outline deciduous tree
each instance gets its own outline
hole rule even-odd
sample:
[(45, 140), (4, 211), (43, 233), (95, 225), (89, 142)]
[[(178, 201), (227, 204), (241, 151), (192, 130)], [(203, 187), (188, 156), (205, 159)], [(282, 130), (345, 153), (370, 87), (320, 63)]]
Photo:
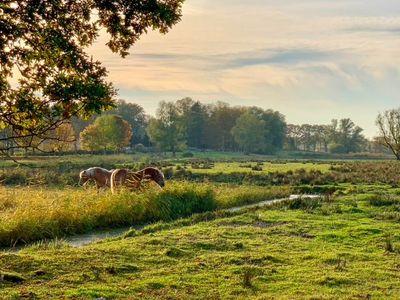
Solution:
[[(145, 33), (150, 29), (165, 33), (180, 20), (183, 0), (145, 0), (141, 1), (123, 0), (59, 0), (55, 1), (45, 0), (5, 0), (0, 2), (0, 129), (9, 127), (13, 134), (0, 137), (0, 142), (11, 140), (15, 141), (12, 147), (19, 147), (20, 140), (46, 139), (49, 133), (74, 115), (85, 117), (111, 107), (115, 93), (113, 86), (106, 79), (107, 73), (104, 67), (87, 54), (87, 48), (94, 43), (100, 32), (107, 32), (109, 36), (108, 47), (123, 57), (127, 55), (130, 47)], [(7, 143), (0, 143), (2, 152)]]
[(389, 149), (395, 156), (397, 160), (400, 160), (400, 108), (396, 109), (388, 110), (384, 112), (379, 114), (377, 118), (376, 123), (379, 129), (380, 135), (377, 141), (382, 145)]
[(87, 150), (93, 151), (102, 150), (110, 150), (114, 151), (117, 150), (121, 150), (125, 147), (129, 146), (132, 135), (132, 130), (130, 124), (119, 116), (113, 115), (105, 115), (97, 118), (95, 122), (87, 127), (80, 135), (82, 149)]
[(149, 117), (145, 113), (143, 107), (135, 103), (130, 103), (125, 101), (121, 99), (116, 102), (115, 108), (105, 114), (112, 114), (120, 116), (131, 125), (133, 132), (131, 142), (131, 146), (141, 143), (143, 144), (147, 144), (148, 139), (146, 131), (147, 126), (149, 121)]
[(364, 145), (366, 144), (366, 140), (362, 133), (363, 129), (360, 127), (355, 125), (353, 121), (349, 118), (345, 118), (338, 121), (339, 120), (333, 119), (330, 128), (330, 144), (329, 146), (330, 152), (337, 153), (343, 153), (358, 152), (362, 150)]
[(239, 107), (232, 107), (228, 104), (223, 102), (219, 102), (215, 105), (212, 105), (209, 107), (210, 115), (206, 130), (206, 134), (209, 148), (221, 151), (228, 151), (237, 150), (237, 144), (234, 139), (231, 132), (232, 129), (235, 125), (237, 120), (243, 112), (243, 108)]
[(181, 149), (185, 146), (186, 142), (185, 135), (185, 130), (180, 113), (176, 106), (173, 102), (166, 102), (162, 101), (159, 105), (157, 112), (157, 118), (151, 119), (147, 131), (151, 141), (162, 151), (171, 151), (175, 157), (175, 155), (177, 150)]
[(44, 142), (42, 147), (39, 147), (45, 151), (56, 152), (63, 152), (73, 150), (75, 143), (76, 139), (76, 135), (73, 127), (70, 122), (66, 122), (52, 131), (50, 134), (49, 139)]
[(263, 152), (265, 148), (265, 121), (255, 114), (249, 111), (244, 113), (236, 120), (236, 124), (231, 131), (233, 136), (235, 140), (238, 144), (244, 151), (248, 153), (252, 153)]

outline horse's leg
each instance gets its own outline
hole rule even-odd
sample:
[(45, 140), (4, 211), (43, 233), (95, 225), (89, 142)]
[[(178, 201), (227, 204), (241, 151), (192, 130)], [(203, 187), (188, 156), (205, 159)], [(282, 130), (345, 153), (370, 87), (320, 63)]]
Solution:
[(86, 189), (88, 184), (89, 184), (90, 180), (90, 179), (86, 181), (82, 186)]

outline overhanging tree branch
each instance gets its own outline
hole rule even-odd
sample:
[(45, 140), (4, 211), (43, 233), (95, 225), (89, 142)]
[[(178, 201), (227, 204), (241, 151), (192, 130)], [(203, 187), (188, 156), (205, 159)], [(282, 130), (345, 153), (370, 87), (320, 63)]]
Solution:
[[(38, 0), (23, 0), (19, 1), (1, 1), (0, 10), (0, 129), (11, 128), (12, 134), (0, 139), (3, 148), (7, 149), (7, 141), (27, 139), (31, 145), (35, 137), (43, 138), (48, 130), (53, 130), (61, 125), (63, 121), (75, 115), (85, 117), (112, 108), (116, 92), (111, 83), (107, 82), (107, 72), (98, 61), (94, 61), (85, 51), (98, 37), (100, 30), (104, 29), (109, 35), (108, 45), (111, 50), (123, 57), (127, 55), (130, 48), (140, 37), (150, 29), (165, 33), (180, 20), (183, 0), (146, 0), (142, 1), (122, 0), (68, 0), (62, 1)], [(16, 84), (12, 78), (18, 79)]]

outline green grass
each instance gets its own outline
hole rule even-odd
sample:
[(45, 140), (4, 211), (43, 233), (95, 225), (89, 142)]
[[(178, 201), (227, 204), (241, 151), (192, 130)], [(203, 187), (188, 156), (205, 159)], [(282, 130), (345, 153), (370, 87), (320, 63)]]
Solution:
[[(186, 160), (186, 167), (197, 175), (187, 178), (204, 182), (183, 182), (168, 180), (167, 188), (160, 193), (151, 191), (140, 194), (126, 193), (111, 195), (108, 191), (97, 194), (94, 189), (84, 190), (75, 187), (79, 170), (92, 166), (137, 168), (154, 162), (160, 167), (184, 166), (184, 160), (145, 155), (71, 156), (50, 159), (36, 158), (25, 161), (36, 168), (15, 167), (11, 162), (0, 162), (0, 181), (7, 186), (0, 187), (0, 245), (4, 246), (58, 237), (50, 242), (42, 241), (17, 253), (0, 252), (0, 299), (42, 298), (105, 299), (367, 299), (400, 299), (400, 199), (399, 176), (400, 164), (393, 162), (266, 162), (270, 158), (257, 156), (245, 157), (238, 154), (196, 153), (196, 157), (211, 158), (216, 161), (212, 169), (192, 169), (190, 160)], [(103, 228), (129, 226), (135, 224), (150, 224), (139, 230), (131, 230), (122, 237), (75, 249), (63, 242), (62, 237)], [(303, 199), (283, 202), (264, 209), (249, 209), (244, 212), (229, 212), (220, 209), (233, 207), (286, 196), (297, 192), (326, 194), (323, 199)], [(246, 185), (254, 176), (260, 186)], [(261, 171), (251, 170), (262, 160)], [(220, 176), (223, 184), (215, 183)]]
[[(310, 204), (305, 199), (294, 205), (283, 203), (267, 209), (250, 210), (234, 215), (197, 215), (189, 219), (155, 225), (127, 237), (103, 242), (77, 249), (58, 243), (28, 248), (19, 253), (0, 253), (0, 274), (9, 274), (0, 280), (1, 298), (6, 299), (33, 298), (112, 299), (367, 299), (400, 299), (400, 293), (400, 224), (391, 220), (377, 218), (375, 213), (390, 209), (396, 209), (396, 201), (380, 203), (372, 195), (376, 195), (377, 190), (365, 194), (347, 195)], [(396, 198), (396, 193), (388, 188), (387, 192)]]
[[(78, 155), (56, 156), (53, 157), (39, 156), (24, 158), (17, 158), (18, 162), (24, 165), (28, 165), (35, 168), (50, 169), (63, 169), (61, 170), (80, 168), (84, 168), (92, 166), (106, 166), (126, 163), (129, 162), (144, 162), (156, 157), (149, 154), (126, 154), (104, 155), (94, 155), (87, 154), (83, 155)], [(15, 162), (8, 160), (0, 160), (0, 168), (14, 168), (18, 166)]]
[(128, 154), (102, 156), (96, 155), (75, 155), (51, 158), (41, 157), (31, 158), (23, 162), (32, 167), (17, 166), (9, 161), (0, 161), (0, 182), (4, 185), (10, 186), (17, 185), (24, 186), (35, 185), (53, 187), (77, 186), (79, 171), (94, 166), (100, 166), (108, 169), (125, 168), (136, 170), (149, 166), (156, 166), (165, 172), (167, 179), (188, 180), (199, 182), (213, 182), (257, 185), (261, 186), (280, 185), (296, 185), (309, 184), (318, 185), (347, 183), (356, 184), (388, 184), (396, 187), (400, 181), (400, 164), (393, 161), (320, 161), (272, 160), (265, 157), (238, 155), (225, 160), (222, 153), (218, 153), (219, 156), (211, 156), (204, 159), (198, 157), (185, 159), (179, 158), (163, 157), (152, 154)]
[(168, 182), (167, 186), (163, 191), (153, 190), (142, 193), (131, 193), (127, 192), (113, 195), (108, 191), (104, 191), (99, 194), (93, 189), (88, 190), (73, 188), (62, 189), (37, 187), (15, 188), (0, 187), (0, 246), (7, 246), (34, 241), (47, 238), (52, 238), (91, 231), (95, 229), (126, 226), (162, 220), (170, 220), (201, 212), (247, 204), (270, 199), (288, 196), (293, 190), (289, 187), (274, 187), (268, 188), (241, 186), (202, 184), (197, 184), (185, 182)]
[(285, 162), (279, 163), (265, 162), (259, 166), (263, 169), (259, 171), (252, 170), (252, 166), (253, 167), (257, 166), (257, 163), (245, 162), (247, 163), (231, 162), (218, 162), (210, 169), (199, 169), (193, 168), (189, 164), (186, 169), (194, 173), (205, 174), (228, 173), (242, 173), (265, 174), (275, 172), (284, 172), (302, 170), (309, 171), (313, 170), (318, 171), (325, 173), (329, 172), (331, 164), (315, 163), (301, 163)]

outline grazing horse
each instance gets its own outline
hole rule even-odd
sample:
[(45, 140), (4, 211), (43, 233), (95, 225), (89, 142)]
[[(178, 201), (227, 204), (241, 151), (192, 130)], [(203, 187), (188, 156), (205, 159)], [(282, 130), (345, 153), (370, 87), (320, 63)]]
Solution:
[(93, 167), (88, 169), (81, 172), (80, 173), (80, 177), (79, 184), (85, 186), (90, 180), (94, 180), (98, 189), (105, 187), (110, 187), (111, 177), (111, 175), (114, 170), (110, 170), (110, 171), (103, 168), (97, 167)]
[(141, 189), (143, 182), (147, 182), (152, 181), (158, 184), (159, 187), (161, 188), (165, 186), (165, 181), (163, 173), (159, 169), (151, 167), (149, 167), (136, 172), (125, 169), (117, 169), (112, 172), (110, 181), (112, 193), (115, 193), (115, 189), (117, 185), (123, 185), (127, 187), (131, 190), (137, 190)]

